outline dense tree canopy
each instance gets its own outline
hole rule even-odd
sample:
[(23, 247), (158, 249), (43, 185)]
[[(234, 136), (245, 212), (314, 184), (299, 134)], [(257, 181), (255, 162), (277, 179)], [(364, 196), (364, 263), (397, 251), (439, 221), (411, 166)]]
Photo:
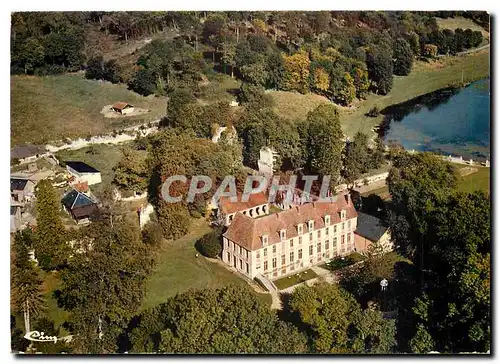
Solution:
[(147, 352), (175, 353), (248, 354), (304, 353), (306, 349), (306, 338), (292, 326), (279, 320), (275, 311), (257, 299), (256, 295), (247, 288), (230, 286), (219, 289), (210, 289), (199, 291), (190, 291), (172, 297), (165, 303), (143, 312), (138, 319), (139, 325), (130, 333), (131, 351), (136, 353)]
[(395, 344), (395, 326), (392, 320), (383, 319), (381, 312), (362, 310), (358, 302), (347, 292), (335, 285), (317, 284), (311, 287), (303, 286), (296, 289), (292, 295), (290, 301), (291, 311), (299, 316), (301, 321), (306, 327), (312, 338), (312, 352), (319, 353), (341, 354), (348, 353), (390, 353)]

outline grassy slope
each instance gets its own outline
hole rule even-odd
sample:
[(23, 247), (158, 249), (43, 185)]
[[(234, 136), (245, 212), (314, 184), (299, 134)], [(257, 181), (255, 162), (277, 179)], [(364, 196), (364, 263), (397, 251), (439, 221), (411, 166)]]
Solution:
[[(42, 143), (67, 137), (94, 135), (111, 131), (127, 125), (131, 125), (156, 119), (165, 114), (166, 106), (166, 98), (144, 97), (126, 89), (126, 85), (116, 85), (109, 83), (85, 79), (79, 74), (41, 77), (29, 76), (11, 76), (11, 141), (13, 145), (17, 145), (30, 142), (35, 143)], [(117, 101), (124, 101), (152, 111), (143, 116), (120, 118), (105, 118), (100, 112), (105, 105), (111, 104)]]
[[(200, 220), (193, 223), (189, 234), (173, 242), (165, 243), (157, 259), (157, 265), (154, 272), (149, 279), (146, 290), (146, 294), (142, 304), (142, 309), (146, 309), (157, 305), (164, 302), (170, 297), (191, 289), (217, 288), (232, 284), (248, 286), (246, 282), (233, 273), (221, 266), (206, 259), (200, 255), (196, 257), (197, 252), (194, 246), (195, 241), (205, 234), (210, 231), (210, 227), (204, 222)], [(269, 294), (259, 294), (259, 298), (270, 305), (271, 300)]]
[(311, 111), (321, 104), (329, 102), (327, 98), (313, 93), (309, 93), (304, 95), (296, 92), (280, 91), (272, 91), (269, 92), (275, 103), (274, 110), (279, 116), (293, 120), (301, 120), (305, 119), (309, 111)]
[(447, 29), (454, 30), (458, 28), (466, 29), (470, 29), (474, 31), (480, 31), (484, 37), (489, 39), (489, 33), (482, 27), (470, 19), (468, 19), (461, 17), (447, 18), (445, 19), (436, 17), (436, 19), (439, 27), (443, 29)]

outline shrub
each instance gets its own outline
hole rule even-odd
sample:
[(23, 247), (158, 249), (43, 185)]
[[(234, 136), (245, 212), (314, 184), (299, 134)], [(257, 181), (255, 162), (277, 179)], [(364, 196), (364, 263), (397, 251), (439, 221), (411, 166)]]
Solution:
[(222, 244), (221, 240), (222, 232), (222, 228), (218, 228), (203, 236), (196, 244), (197, 249), (205, 256), (211, 258), (215, 258), (221, 255), (222, 249)]
[(160, 225), (155, 221), (149, 221), (144, 227), (142, 231), (142, 238), (144, 243), (148, 245), (156, 247), (160, 246), (163, 238), (163, 231)]
[(376, 117), (378, 116), (380, 112), (378, 107), (376, 104), (372, 109), (371, 108), (367, 114), (367, 116), (372, 117)]

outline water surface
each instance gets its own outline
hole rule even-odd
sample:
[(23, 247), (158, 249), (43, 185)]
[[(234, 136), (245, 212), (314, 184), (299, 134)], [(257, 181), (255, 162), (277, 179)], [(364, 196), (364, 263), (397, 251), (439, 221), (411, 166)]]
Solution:
[(461, 156), (465, 159), (483, 160), (489, 159), (490, 147), (490, 79), (483, 79), (475, 82), (463, 88), (456, 88), (441, 90), (422, 96), (404, 103), (387, 108), (381, 112), (385, 115), (381, 130), (385, 143), (398, 142), (407, 150), (430, 151), (446, 155)]

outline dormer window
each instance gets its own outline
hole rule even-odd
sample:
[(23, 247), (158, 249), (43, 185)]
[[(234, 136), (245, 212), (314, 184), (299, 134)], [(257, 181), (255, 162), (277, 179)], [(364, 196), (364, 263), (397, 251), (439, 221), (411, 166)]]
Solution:
[(263, 246), (267, 246), (268, 244), (268, 236), (266, 235), (262, 235), (261, 237)]
[(282, 241), (286, 240), (286, 231), (287, 230), (283, 229), (281, 230), (280, 231), (280, 240)]
[(341, 210), (340, 212), (341, 220), (345, 220), (346, 216), (346, 210)]
[(298, 227), (298, 233), (299, 235), (303, 234), (303, 224), (298, 224), (297, 229)]
[(324, 220), (325, 218), (325, 225), (328, 225), (326, 226), (330, 225), (330, 215), (325, 215)]
[(309, 231), (312, 231), (314, 228), (314, 222), (313, 220), (309, 220), (308, 223), (308, 227)]

